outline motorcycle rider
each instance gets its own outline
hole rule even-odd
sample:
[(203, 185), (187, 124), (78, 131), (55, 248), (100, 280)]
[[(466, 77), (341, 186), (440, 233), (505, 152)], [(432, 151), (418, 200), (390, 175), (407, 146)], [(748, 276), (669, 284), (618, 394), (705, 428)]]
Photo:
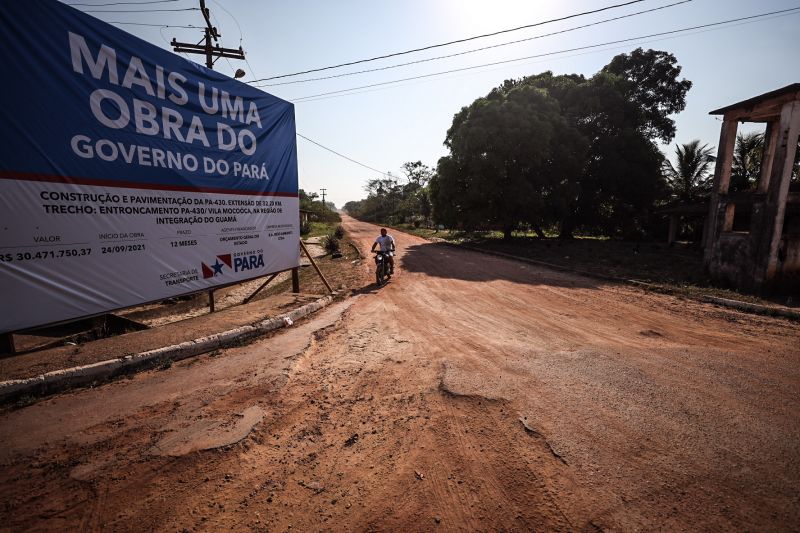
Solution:
[(392, 275), (394, 270), (394, 262), (393, 255), (395, 251), (395, 241), (393, 237), (388, 234), (386, 228), (381, 228), (379, 237), (377, 237), (371, 248), (371, 252), (375, 251), (376, 246), (380, 246), (380, 251), (385, 252), (390, 268), (389, 275)]

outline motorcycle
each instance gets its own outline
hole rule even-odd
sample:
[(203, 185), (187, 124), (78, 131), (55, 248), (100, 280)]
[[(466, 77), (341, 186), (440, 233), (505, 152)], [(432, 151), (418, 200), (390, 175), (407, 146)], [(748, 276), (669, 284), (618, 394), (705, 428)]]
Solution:
[(376, 283), (380, 286), (384, 285), (389, 278), (391, 278), (391, 273), (389, 261), (389, 256), (390, 252), (380, 251), (375, 251), (376, 273)]

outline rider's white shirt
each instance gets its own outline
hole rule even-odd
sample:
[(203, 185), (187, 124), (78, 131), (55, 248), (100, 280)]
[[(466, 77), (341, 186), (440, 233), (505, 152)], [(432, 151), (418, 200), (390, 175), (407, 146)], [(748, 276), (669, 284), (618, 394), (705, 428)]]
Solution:
[(374, 242), (380, 245), (380, 250), (384, 252), (392, 250), (392, 245), (394, 241), (393, 237), (387, 234), (386, 236), (379, 236)]

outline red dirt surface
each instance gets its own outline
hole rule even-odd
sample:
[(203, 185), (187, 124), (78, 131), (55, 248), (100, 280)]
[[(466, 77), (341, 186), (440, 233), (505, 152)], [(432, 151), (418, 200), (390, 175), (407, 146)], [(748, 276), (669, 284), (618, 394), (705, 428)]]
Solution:
[[(398, 233), (398, 274), (385, 288), (374, 287), (370, 261), (364, 261), (364, 290), (274, 337), (91, 389), (76, 391), (0, 414), (0, 528), (10, 530), (336, 530), (564, 530), (789, 530), (800, 524), (800, 325), (778, 319), (756, 317), (428, 242)], [(378, 228), (344, 217), (346, 229), (367, 251)], [(196, 452), (210, 441), (222, 447)]]

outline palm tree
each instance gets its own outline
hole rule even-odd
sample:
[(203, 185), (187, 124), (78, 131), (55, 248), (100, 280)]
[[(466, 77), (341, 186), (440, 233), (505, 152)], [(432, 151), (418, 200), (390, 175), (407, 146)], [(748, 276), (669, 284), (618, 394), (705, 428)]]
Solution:
[(760, 176), (761, 162), (763, 153), (764, 137), (763, 133), (752, 132), (745, 134), (741, 133), (737, 135), (736, 144), (733, 156), (730, 186), (730, 192), (745, 190), (749, 189), (756, 184)]
[(711, 183), (711, 169), (715, 160), (714, 149), (705, 144), (701, 146), (699, 140), (694, 140), (688, 143), (676, 146), (676, 167), (665, 157), (662, 169), (668, 186), (674, 198), (683, 202), (690, 202), (697, 201), (708, 193)]

